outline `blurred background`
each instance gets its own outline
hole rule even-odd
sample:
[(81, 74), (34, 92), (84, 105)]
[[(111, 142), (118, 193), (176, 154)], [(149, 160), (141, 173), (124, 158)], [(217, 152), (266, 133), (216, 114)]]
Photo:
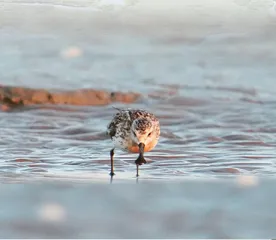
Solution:
[[(0, 0), (0, 96), (6, 86), (13, 87), (27, 88), (42, 89), (53, 91), (72, 91), (71, 99), (80, 96), (72, 94), (81, 89), (99, 90), (107, 94), (118, 90), (128, 95), (131, 91), (140, 95), (139, 100), (126, 103), (60, 105), (46, 104), (7, 111), (3, 106), (0, 115), (0, 180), (1, 184), (0, 237), (11, 238), (172, 238), (270, 238), (275, 236), (275, 228), (273, 178), (276, 172), (275, 151), (276, 84), (275, 79), (276, 43), (276, 3), (272, 0), (65, 0)], [(146, 109), (156, 114), (161, 124), (161, 137), (157, 148), (145, 155), (150, 163), (141, 167), (141, 176), (138, 182), (135, 177), (135, 155), (119, 152), (115, 156), (116, 175), (111, 186), (108, 174), (110, 167), (109, 154), (112, 144), (105, 134), (106, 127), (115, 112), (114, 107)]]

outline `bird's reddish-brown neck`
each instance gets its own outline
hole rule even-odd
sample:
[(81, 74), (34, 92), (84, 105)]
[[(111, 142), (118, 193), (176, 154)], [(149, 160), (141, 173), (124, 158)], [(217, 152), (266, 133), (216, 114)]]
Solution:
[[(139, 153), (139, 146), (136, 144), (132, 143), (128, 145), (128, 151), (134, 153)], [(150, 143), (145, 145), (144, 150), (144, 152), (147, 152), (151, 150), (155, 147), (156, 143), (156, 142), (153, 141), (151, 142)]]

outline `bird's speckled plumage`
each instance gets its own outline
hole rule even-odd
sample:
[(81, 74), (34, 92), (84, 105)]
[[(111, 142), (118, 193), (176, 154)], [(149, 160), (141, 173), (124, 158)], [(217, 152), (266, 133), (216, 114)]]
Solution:
[[(151, 113), (144, 110), (140, 110), (130, 109), (123, 110), (117, 109), (119, 110), (109, 124), (107, 128), (107, 133), (113, 141), (115, 148), (119, 148), (125, 151), (132, 152), (139, 152), (137, 140), (145, 139), (145, 151), (149, 151), (153, 149), (157, 143), (160, 135), (160, 127), (158, 119)], [(136, 135), (139, 137), (139, 139), (136, 139)], [(143, 135), (148, 134), (148, 137)]]

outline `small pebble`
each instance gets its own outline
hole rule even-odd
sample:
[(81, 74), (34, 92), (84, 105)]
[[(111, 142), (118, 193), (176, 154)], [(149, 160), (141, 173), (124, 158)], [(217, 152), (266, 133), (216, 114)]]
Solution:
[(71, 58), (73, 58), (80, 57), (83, 53), (82, 49), (81, 49), (78, 47), (70, 47), (66, 49), (65, 49), (61, 52), (61, 56), (66, 59)]
[(238, 176), (237, 179), (238, 185), (247, 187), (254, 186), (258, 185), (258, 178), (256, 176), (244, 175), (240, 175), (242, 176)]
[(66, 216), (66, 212), (64, 208), (60, 204), (54, 203), (47, 203), (40, 208), (38, 214), (41, 220), (47, 221), (50, 222), (60, 222), (64, 221)]

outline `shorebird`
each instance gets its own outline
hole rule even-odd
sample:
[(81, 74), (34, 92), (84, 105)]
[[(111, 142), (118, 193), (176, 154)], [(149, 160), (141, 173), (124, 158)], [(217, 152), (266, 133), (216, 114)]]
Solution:
[(147, 163), (144, 157), (144, 152), (148, 152), (154, 148), (158, 142), (160, 134), (160, 126), (159, 121), (153, 114), (148, 112), (144, 110), (121, 109), (117, 109), (118, 111), (115, 115), (112, 120), (109, 124), (107, 128), (107, 133), (110, 137), (113, 142), (114, 147), (110, 151), (111, 166), (111, 170), (110, 175), (113, 176), (114, 174), (114, 151), (116, 147), (124, 151), (134, 153), (139, 153), (138, 157), (135, 162), (136, 166), (136, 176), (139, 177), (139, 166), (143, 164)]

